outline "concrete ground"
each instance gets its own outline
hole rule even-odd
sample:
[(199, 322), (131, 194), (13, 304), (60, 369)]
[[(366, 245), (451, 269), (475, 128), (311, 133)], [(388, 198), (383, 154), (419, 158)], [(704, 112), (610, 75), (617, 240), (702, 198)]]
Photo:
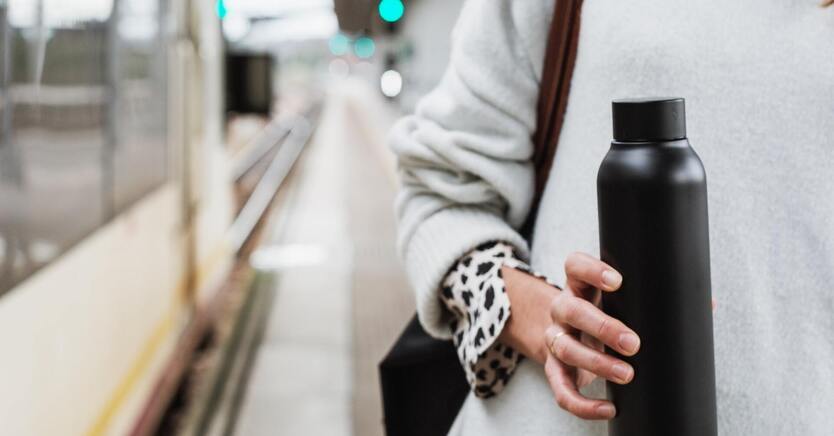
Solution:
[(248, 436), (271, 435), (351, 435), (372, 436), (384, 434), (376, 366), (413, 312), (413, 301), (395, 253), (394, 186), (392, 159), (384, 145), (385, 133), (395, 115), (374, 91), (361, 83), (345, 81), (330, 91), (317, 131), (298, 165), (287, 210), (275, 212), (281, 214), (268, 246), (261, 251), (260, 261), (279, 270), (270, 318), (254, 364), (238, 418), (235, 434)]

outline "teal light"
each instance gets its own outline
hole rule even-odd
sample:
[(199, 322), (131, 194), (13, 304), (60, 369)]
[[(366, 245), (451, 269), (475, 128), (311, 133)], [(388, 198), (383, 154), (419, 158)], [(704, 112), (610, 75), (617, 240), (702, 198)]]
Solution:
[(392, 23), (401, 19), (404, 13), (405, 8), (402, 0), (381, 0), (379, 4), (378, 9), (381, 18), (386, 21)]
[(216, 12), (218, 16), (221, 20), (225, 18), (228, 12), (224, 0), (217, 0), (216, 3)]
[(364, 59), (370, 58), (374, 55), (375, 49), (375, 44), (372, 38), (363, 36), (357, 39), (354, 44), (354, 51), (357, 57)]
[(341, 33), (338, 33), (329, 39), (329, 47), (330, 51), (333, 55), (340, 56), (347, 54), (350, 48), (350, 41), (347, 36)]

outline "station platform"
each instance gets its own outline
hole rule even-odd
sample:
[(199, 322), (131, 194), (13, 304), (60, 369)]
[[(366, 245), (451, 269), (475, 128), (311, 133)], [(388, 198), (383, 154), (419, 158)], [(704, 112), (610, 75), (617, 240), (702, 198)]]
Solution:
[(413, 299), (395, 252), (395, 222), (392, 202), (395, 194), (394, 161), (385, 146), (385, 135), (397, 113), (363, 82), (347, 80), (330, 86), (317, 130), (288, 181), (286, 206), (274, 210), (273, 225), (265, 244), (252, 255), (251, 262), (256, 269), (274, 274), (269, 314), (237, 416), (234, 434), (242, 436), (275, 435), (382, 435), (382, 417), (376, 366), (414, 310)]

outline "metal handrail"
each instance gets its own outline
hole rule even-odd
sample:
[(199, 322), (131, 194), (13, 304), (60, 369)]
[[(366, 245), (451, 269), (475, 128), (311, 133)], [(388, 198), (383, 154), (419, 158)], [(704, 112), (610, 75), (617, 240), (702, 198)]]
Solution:
[(252, 140), (252, 145), (244, 148), (246, 155), (235, 164), (233, 171), (233, 176), (234, 180), (238, 181), (245, 175), (286, 137), (292, 128), (295, 117), (285, 118), (277, 118), (268, 123), (257, 137)]
[(274, 158), (240, 211), (227, 232), (227, 238), (232, 249), (237, 252), (241, 249), (263, 216), (290, 170), (313, 133), (313, 125), (307, 117), (297, 116), (293, 120), (286, 136)]

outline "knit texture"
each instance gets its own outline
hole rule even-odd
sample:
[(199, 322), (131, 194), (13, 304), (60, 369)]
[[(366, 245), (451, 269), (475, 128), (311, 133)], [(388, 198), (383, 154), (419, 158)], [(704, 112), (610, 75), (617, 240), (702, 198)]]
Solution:
[[(399, 160), (402, 187), (397, 200), (397, 213), (400, 224), (399, 250), (407, 266), (407, 272), (417, 294), (418, 315), (429, 333), (446, 339), (449, 335), (436, 291), (443, 276), (459, 258), (479, 244), (491, 240), (499, 240), (514, 244), (525, 260), (528, 254), (526, 243), (516, 230), (523, 222), (530, 208), (533, 180), (531, 132), (535, 124), (535, 107), (538, 89), (537, 73), (527, 54), (528, 49), (515, 26), (514, 15), (530, 16), (523, 8), (531, 6), (530, 2), (497, 2), (497, 7), (489, 2), (467, 2), (461, 15), (482, 17), (483, 21), (461, 20), (456, 29), (460, 43), (453, 46), (449, 68), (438, 87), (418, 104), (415, 114), (399, 121), (392, 130), (390, 143)], [(484, 57), (511, 61), (484, 65)], [(486, 22), (498, 27), (485, 31), (482, 27)]]
[[(713, 294), (719, 303), (714, 318), (719, 427), (720, 435), (831, 435), (829, 414), (834, 400), (834, 180), (834, 8), (820, 9), (816, 0), (739, 0), (735, 1), (635, 0), (627, 2), (584, 1), (577, 60), (559, 147), (538, 215), (535, 244), (529, 249), (531, 266), (561, 284), (564, 280), (563, 261), (572, 250), (598, 254), (595, 175), (611, 139), (610, 101), (616, 98), (652, 95), (673, 95), (687, 98), (688, 135), (708, 174)], [(394, 126), (390, 144), (399, 157), (403, 186), (397, 205), (400, 228), (400, 250), (417, 296), (418, 310), (427, 329), (438, 336), (447, 332), (438, 290), (444, 273), (466, 252), (485, 240), (506, 240), (525, 254), (529, 251), (516, 230), (529, 209), (532, 193), (531, 143), (544, 47), (553, 0), (468, 0), (457, 26), (449, 69), (436, 90), (425, 97), (414, 114)], [(606, 423), (581, 421), (556, 407), (540, 366), (525, 359), (504, 391), (490, 400), (468, 397), (451, 435), (605, 435)], [(603, 396), (602, 382), (590, 385), (588, 392)]]

